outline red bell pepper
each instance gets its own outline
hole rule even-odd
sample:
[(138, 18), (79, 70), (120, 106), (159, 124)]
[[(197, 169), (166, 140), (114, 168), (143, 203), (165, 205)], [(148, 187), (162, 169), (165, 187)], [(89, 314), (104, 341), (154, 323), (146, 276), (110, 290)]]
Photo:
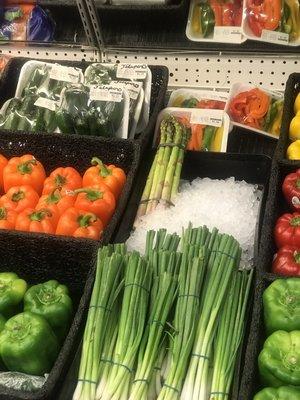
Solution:
[(282, 186), (282, 190), (285, 198), (287, 202), (292, 209), (296, 211), (300, 210), (300, 170), (299, 168), (296, 172), (288, 174), (285, 178)]
[(234, 4), (232, 3), (224, 3), (222, 7), (222, 26), (233, 26), (235, 25), (234, 20)]
[(280, 248), (286, 245), (296, 246), (300, 248), (300, 213), (296, 212), (297, 213), (290, 214), (288, 213), (284, 214), (277, 220), (274, 231), (274, 237), (277, 247)]
[(218, 100), (199, 100), (196, 107), (202, 109), (217, 109), (224, 110), (226, 103), (222, 101)]
[(276, 30), (278, 27), (281, 20), (281, 0), (248, 0), (246, 4), (246, 11), (247, 19), (249, 27), (255, 36), (260, 37), (263, 29), (272, 30)]
[(222, 21), (222, 6), (219, 2), (218, 0), (211, 0), (210, 3), (210, 5), (214, 13), (215, 21), (215, 26), (223, 26)]
[(300, 247), (290, 246), (286, 245), (279, 249), (277, 253), (274, 257), (272, 267), (272, 273), (288, 276), (293, 275), (300, 276)]

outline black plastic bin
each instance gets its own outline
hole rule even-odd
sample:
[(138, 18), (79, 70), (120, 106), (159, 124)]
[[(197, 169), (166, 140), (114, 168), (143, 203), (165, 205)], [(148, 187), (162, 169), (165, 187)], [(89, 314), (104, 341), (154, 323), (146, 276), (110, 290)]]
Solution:
[(0, 239), (0, 249), (1, 265), (0, 272), (15, 272), (30, 284), (42, 283), (54, 279), (68, 286), (73, 301), (74, 311), (74, 316), (72, 324), (55, 363), (43, 387), (37, 391), (33, 393), (10, 389), (0, 386), (0, 400), (33, 400), (58, 399), (58, 393), (73, 359), (80, 340), (84, 323), (85, 311), (89, 303), (91, 290), (93, 283), (93, 276), (92, 269), (95, 263), (97, 248), (97, 241), (90, 246), (82, 245), (77, 247), (76, 252), (70, 247), (65, 246), (65, 242), (57, 241), (51, 243), (37, 242), (35, 237), (30, 235), (19, 236), (16, 232), (8, 232)]
[[(117, 139), (96, 138), (92, 141), (82, 135), (76, 138), (58, 134), (27, 134), (20, 132), (15, 132), (3, 131), (0, 136), (0, 153), (7, 157), (18, 156), (26, 154), (31, 154), (43, 164), (46, 171), (47, 175), (56, 168), (60, 166), (72, 166), (82, 174), (90, 165), (90, 162), (93, 156), (97, 156), (105, 163), (114, 164), (123, 168), (127, 176), (127, 180), (120, 198), (115, 212), (103, 235), (102, 242), (108, 243), (125, 210), (132, 187), (134, 178), (137, 171), (140, 155), (140, 145), (134, 141)], [(64, 237), (46, 234), (15, 232), (13, 233), (20, 237), (20, 244), (24, 237), (31, 236), (35, 238), (37, 245), (47, 253), (47, 247), (55, 246), (57, 242), (63, 242), (65, 246), (71, 249), (75, 252), (82, 246), (93, 248), (93, 240), (89, 239)], [(0, 230), (0, 241), (6, 240), (7, 234), (7, 230)]]
[[(152, 74), (151, 96), (150, 107), (150, 116), (148, 125), (145, 129), (137, 138), (141, 144), (142, 150), (143, 152), (152, 140), (152, 137), (155, 126), (158, 113), (164, 107), (165, 97), (167, 89), (169, 76), (168, 73), (168, 69), (164, 66), (149, 66)], [(0, 107), (10, 98), (14, 97), (21, 69), (26, 62), (31, 59), (20, 57), (10, 59), (0, 79)], [(80, 68), (84, 71), (92, 63), (83, 61), (81, 62), (59, 61), (58, 64)], [(84, 136), (91, 141), (98, 137), (95, 136)], [(79, 138), (79, 135), (69, 135), (70, 138)], [(45, 62), (55, 63), (55, 60), (47, 61)]]
[(300, 91), (300, 73), (294, 73), (289, 76), (286, 86), (284, 97), (284, 106), (280, 137), (279, 139), (278, 146), (275, 153), (275, 159), (278, 160), (286, 159), (286, 151), (289, 144), (290, 143), (289, 138), (289, 129), (290, 123), (295, 114), (294, 111), (294, 104), (296, 97)]
[[(262, 298), (264, 290), (278, 277), (272, 274), (264, 274), (256, 283), (255, 293), (254, 294), (255, 298), (254, 302), (252, 319), (248, 343), (246, 351), (244, 368), (242, 376), (241, 386), (239, 396), (239, 400), (248, 400), (253, 399), (254, 395), (264, 387), (261, 383), (258, 368), (258, 356), (263, 347), (264, 342), (267, 338), (264, 325), (263, 306), (263, 302)], [(279, 277), (282, 279), (286, 279), (288, 277)]]

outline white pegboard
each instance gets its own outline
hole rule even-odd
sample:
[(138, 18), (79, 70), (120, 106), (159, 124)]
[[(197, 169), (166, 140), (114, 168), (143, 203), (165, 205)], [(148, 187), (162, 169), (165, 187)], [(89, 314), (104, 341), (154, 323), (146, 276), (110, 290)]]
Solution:
[(84, 60), (89, 61), (100, 61), (100, 54), (95, 48), (86, 46), (69, 46), (71, 47), (63, 46), (51, 46), (47, 47), (43, 46), (36, 46), (6, 45), (2, 45), (0, 48), (0, 54), (7, 55), (14, 57), (24, 57), (36, 59), (46, 59), (57, 60), (80, 61)]
[(105, 59), (110, 62), (127, 62), (144, 63), (156, 65), (166, 65), (169, 69), (170, 74), (169, 83), (169, 87), (202, 87), (229, 88), (232, 83), (239, 81), (250, 83), (272, 90), (280, 91), (284, 90), (288, 76), (294, 72), (300, 72), (300, 59), (299, 55), (282, 54), (281, 56), (277, 55), (265, 55), (261, 54), (253, 55), (204, 54), (202, 53), (196, 54), (140, 53), (132, 53), (112, 52), (105, 53)]

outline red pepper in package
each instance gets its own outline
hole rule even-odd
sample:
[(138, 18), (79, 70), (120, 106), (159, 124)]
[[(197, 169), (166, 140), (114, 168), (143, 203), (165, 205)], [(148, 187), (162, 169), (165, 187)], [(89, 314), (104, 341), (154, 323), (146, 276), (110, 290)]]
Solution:
[(248, 91), (242, 92), (233, 97), (229, 105), (229, 112), (230, 116), (234, 121), (257, 129), (261, 129), (264, 121), (264, 118), (268, 112), (269, 107), (270, 103), (270, 97), (263, 91), (257, 88), (255, 88)]
[(300, 276), (300, 247), (286, 245), (279, 249), (277, 253), (274, 257), (272, 267), (272, 272), (278, 274), (288, 276), (293, 275)]
[(296, 172), (288, 174), (285, 178), (282, 186), (282, 190), (285, 198), (287, 202), (293, 210), (298, 211), (300, 210), (300, 170), (299, 168)]
[(300, 248), (300, 212), (296, 212), (292, 214), (287, 213), (283, 215), (277, 220), (274, 231), (274, 237), (277, 247), (280, 248), (286, 245), (296, 246)]
[(281, 0), (247, 0), (246, 5), (246, 15), (249, 27), (254, 35), (258, 37), (262, 36), (262, 30), (264, 29), (273, 31), (277, 29), (280, 23), (281, 19)]

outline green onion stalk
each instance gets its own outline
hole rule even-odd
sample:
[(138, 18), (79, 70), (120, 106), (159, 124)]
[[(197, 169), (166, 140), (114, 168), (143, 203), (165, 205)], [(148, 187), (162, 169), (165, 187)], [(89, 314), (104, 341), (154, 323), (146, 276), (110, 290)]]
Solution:
[(191, 351), (194, 341), (197, 326), (196, 322), (199, 316), (200, 293), (205, 271), (207, 259), (204, 247), (196, 245), (189, 245), (187, 244), (183, 250), (179, 274), (179, 287), (174, 319), (173, 323), (174, 331), (174, 336), (170, 341), (169, 357), (170, 361), (166, 374), (166, 379), (157, 400), (174, 400), (179, 399)]
[(208, 264), (207, 272), (205, 282), (202, 293), (200, 308), (200, 316), (198, 324), (196, 338), (194, 344), (190, 361), (181, 396), (181, 399), (206, 400), (210, 393), (210, 387), (209, 366), (212, 362), (212, 352), (213, 340), (216, 334), (219, 314), (224, 302), (230, 286), (230, 282), (234, 273), (238, 268), (240, 260), (241, 252), (238, 242), (232, 237), (227, 235), (217, 235), (214, 241)]
[(149, 386), (148, 396), (148, 400), (156, 400), (161, 390), (163, 385), (164, 361), (167, 351), (166, 344), (167, 346), (167, 335), (165, 332), (164, 336), (154, 368), (154, 369), (151, 380)]
[(97, 393), (98, 398), (104, 400), (128, 400), (134, 365), (144, 330), (147, 311), (149, 294), (151, 283), (151, 275), (148, 262), (137, 252), (133, 252), (128, 257), (125, 274), (124, 292), (121, 310), (121, 315), (118, 330), (118, 334), (112, 364), (109, 375), (101, 393)]
[(148, 390), (162, 343), (165, 326), (168, 317), (173, 303), (175, 299), (178, 279), (178, 272), (180, 260), (180, 253), (165, 251), (159, 251), (153, 251), (151, 257), (153, 269), (156, 272), (153, 278), (152, 285), (150, 307), (150, 314), (147, 326), (143, 338), (139, 352), (137, 370), (134, 379), (130, 397), (130, 400), (148, 400)]
[(211, 388), (211, 392), (209, 398), (211, 400), (228, 400), (232, 383), (238, 351), (243, 337), (245, 325), (245, 316), (253, 273), (253, 269), (249, 272), (244, 270), (238, 272), (234, 275), (229, 293), (220, 318), (214, 345), (213, 372)]
[(124, 267), (123, 256), (125, 249), (123, 245), (116, 248), (112, 246), (107, 246), (99, 250), (97, 260), (96, 275), (90, 303), (86, 326), (85, 328), (77, 386), (73, 396), (73, 400), (94, 400), (96, 393), (96, 386), (98, 381), (99, 373), (100, 360), (106, 337), (106, 332), (109, 318), (114, 304), (122, 287), (121, 278), (122, 271)]
[(185, 150), (188, 142), (190, 133), (186, 127), (173, 116), (169, 115), (161, 122), (160, 129), (160, 143), (147, 179), (137, 214), (138, 218), (154, 210), (160, 202), (168, 206), (170, 206), (178, 191)]

